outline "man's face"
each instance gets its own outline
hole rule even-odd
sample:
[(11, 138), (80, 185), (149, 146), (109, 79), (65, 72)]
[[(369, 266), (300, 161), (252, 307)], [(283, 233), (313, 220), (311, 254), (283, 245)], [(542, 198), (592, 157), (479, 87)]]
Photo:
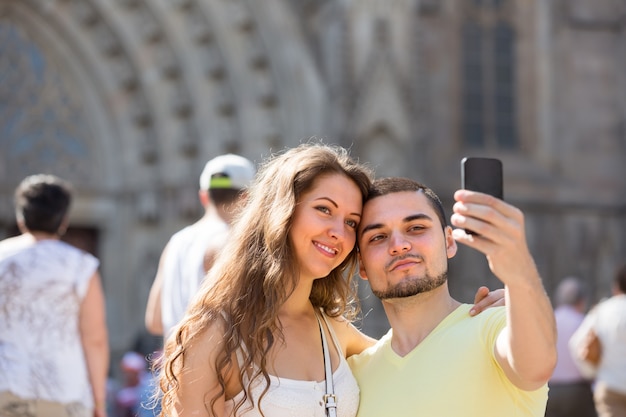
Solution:
[(450, 227), (443, 229), (435, 211), (424, 194), (420, 192), (407, 191), (394, 193), (374, 198), (366, 203), (363, 210), (362, 220), (358, 232), (358, 240), (360, 252), (359, 272), (362, 278), (368, 280), (375, 295), (382, 299), (399, 298), (408, 297), (434, 289), (446, 282), (448, 258), (454, 257), (457, 248), (456, 243), (452, 237)]

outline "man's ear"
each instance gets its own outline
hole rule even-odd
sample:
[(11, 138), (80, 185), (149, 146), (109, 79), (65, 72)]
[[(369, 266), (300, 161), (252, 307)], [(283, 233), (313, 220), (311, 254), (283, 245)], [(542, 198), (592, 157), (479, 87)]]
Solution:
[(66, 232), (68, 227), (69, 227), (69, 215), (66, 214), (63, 219), (57, 231), (57, 233), (60, 237), (61, 236), (65, 235)]
[(359, 273), (360, 278), (364, 280), (368, 280), (367, 277), (367, 276), (362, 259), (362, 257), (360, 251), (358, 251), (357, 254), (358, 257)]
[(446, 226), (445, 230), (446, 252), (448, 259), (452, 258), (456, 255), (458, 248), (456, 240), (453, 238), (452, 233), (452, 227), (448, 226)]
[(17, 222), (18, 230), (22, 233), (28, 233), (28, 230), (24, 222), (24, 220), (18, 219)]
[(200, 189), (198, 193), (199, 199), (202, 206), (206, 208), (210, 201), (208, 190), (207, 190)]

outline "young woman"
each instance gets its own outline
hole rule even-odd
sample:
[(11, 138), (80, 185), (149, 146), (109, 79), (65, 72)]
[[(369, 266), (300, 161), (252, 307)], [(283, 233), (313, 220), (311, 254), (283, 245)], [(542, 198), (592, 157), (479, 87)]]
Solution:
[(271, 158), (260, 169), (256, 180), (249, 191), (247, 203), (232, 227), (231, 236), (185, 316), (166, 343), (159, 383), (163, 392), (162, 410), (165, 416), (324, 416), (325, 374), (320, 328), (329, 341), (338, 417), (353, 417), (358, 409), (359, 390), (345, 359), (373, 344), (374, 340), (358, 331), (349, 321), (354, 318), (356, 294), (352, 281), (356, 265), (356, 231), (372, 176), (370, 170), (354, 161), (343, 148), (320, 144), (304, 144)]

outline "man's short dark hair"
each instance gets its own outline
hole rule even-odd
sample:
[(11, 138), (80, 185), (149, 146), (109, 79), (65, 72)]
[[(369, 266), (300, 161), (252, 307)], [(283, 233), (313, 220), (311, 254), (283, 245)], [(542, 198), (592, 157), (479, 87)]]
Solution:
[(235, 202), (244, 191), (245, 190), (240, 189), (222, 188), (210, 188), (208, 191), (211, 201), (216, 205), (229, 205)]
[(408, 178), (400, 177), (387, 177), (375, 180), (370, 188), (366, 202), (374, 198), (383, 196), (389, 194), (400, 192), (423, 192), (428, 199), (429, 203), (436, 213), (439, 219), (441, 224), (444, 229), (448, 224), (443, 206), (437, 194), (431, 189), (423, 184)]
[(58, 232), (64, 219), (68, 212), (71, 202), (72, 197), (70, 184), (55, 176), (44, 174), (37, 174), (25, 178), (16, 189), (14, 197), (17, 221), (23, 223), (26, 228), (31, 232), (36, 231), (50, 233), (54, 234)]

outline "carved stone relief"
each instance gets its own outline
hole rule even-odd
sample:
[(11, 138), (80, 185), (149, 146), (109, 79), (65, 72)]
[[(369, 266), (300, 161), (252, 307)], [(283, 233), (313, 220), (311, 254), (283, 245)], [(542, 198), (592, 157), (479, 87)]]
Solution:
[(65, 177), (78, 178), (87, 184), (95, 178), (98, 164), (94, 154), (93, 134), (84, 110), (82, 99), (65, 68), (49, 50), (41, 48), (42, 40), (22, 26), (15, 24), (14, 15), (5, 12), (0, 18), (0, 48), (2, 55), (0, 62), (0, 72), (2, 79), (0, 86), (0, 142), (6, 166), (5, 180), (19, 181), (26, 175), (37, 172), (53, 172)]

